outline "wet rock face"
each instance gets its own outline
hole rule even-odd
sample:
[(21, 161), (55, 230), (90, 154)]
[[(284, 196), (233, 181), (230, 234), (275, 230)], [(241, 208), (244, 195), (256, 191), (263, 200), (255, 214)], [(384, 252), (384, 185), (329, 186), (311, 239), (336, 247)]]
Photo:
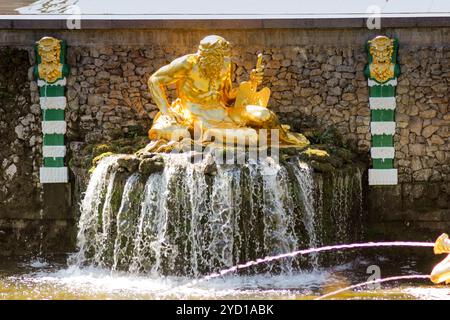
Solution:
[(164, 160), (162, 157), (158, 156), (154, 156), (150, 158), (145, 158), (140, 161), (139, 166), (139, 172), (145, 175), (146, 175), (164, 170)]
[(139, 167), (140, 161), (138, 158), (132, 155), (125, 155), (127, 156), (120, 157), (117, 162), (117, 163), (120, 167), (124, 168), (129, 172), (134, 172)]
[(38, 173), (41, 159), (40, 108), (31, 94), (30, 87), (29, 69), (31, 68), (28, 52), (24, 50), (5, 48), (0, 48), (0, 161), (0, 219), (20, 216), (32, 218), (38, 214), (40, 206), (39, 200), (40, 192)]

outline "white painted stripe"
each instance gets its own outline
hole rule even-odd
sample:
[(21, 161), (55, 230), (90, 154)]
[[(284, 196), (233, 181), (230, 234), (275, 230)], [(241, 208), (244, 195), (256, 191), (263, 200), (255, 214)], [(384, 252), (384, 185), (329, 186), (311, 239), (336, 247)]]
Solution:
[(397, 169), (369, 169), (369, 185), (396, 185), (398, 184), (398, 180)]
[(395, 148), (393, 147), (372, 147), (371, 150), (371, 157), (374, 159), (393, 159), (395, 156)]
[(60, 97), (40, 97), (40, 103), (41, 109), (45, 110), (46, 109), (60, 109), (64, 110), (66, 106), (66, 99), (65, 95)]
[(43, 157), (65, 157), (66, 153), (66, 147), (64, 146), (43, 146)]
[(397, 84), (397, 78), (395, 78), (383, 83), (379, 83), (376, 81), (372, 79), (368, 79), (368, 85), (369, 87), (376, 86), (386, 86), (390, 85), (391, 86), (396, 86)]
[(384, 122), (371, 122), (371, 134), (381, 134), (394, 135), (395, 133), (396, 123), (392, 121), (388, 121)]
[(54, 86), (58, 85), (61, 86), (65, 86), (66, 84), (66, 79), (65, 77), (62, 79), (58, 80), (55, 82), (51, 83), (47, 83), (46, 81), (39, 79), (38, 78), (38, 83), (37, 81), (39, 87), (44, 87), (45, 85), (50, 86)]
[(395, 109), (396, 105), (396, 101), (395, 97), (369, 97), (369, 101), (370, 109), (376, 110), (377, 109), (387, 109), (391, 110)]
[(67, 167), (41, 167), (40, 170), (40, 182), (43, 183), (64, 183), (68, 182), (68, 171)]
[(42, 121), (42, 132), (45, 134), (65, 134), (66, 132), (66, 126), (67, 126), (65, 121)]

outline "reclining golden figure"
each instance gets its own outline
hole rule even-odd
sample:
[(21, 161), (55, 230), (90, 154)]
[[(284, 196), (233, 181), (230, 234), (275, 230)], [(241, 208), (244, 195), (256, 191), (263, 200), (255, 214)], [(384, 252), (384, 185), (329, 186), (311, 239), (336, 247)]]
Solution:
[[(212, 35), (204, 38), (200, 43), (197, 53), (185, 55), (176, 59), (169, 64), (160, 68), (149, 78), (148, 85), (152, 96), (159, 109), (149, 133), (149, 137), (153, 142), (148, 146), (147, 151), (169, 152), (178, 142), (182, 138), (193, 138), (198, 142), (204, 145), (211, 142), (211, 137), (241, 138), (245, 137), (247, 142), (257, 139), (259, 129), (278, 129), (279, 144), (303, 147), (310, 143), (303, 135), (289, 131), (289, 126), (279, 124), (277, 115), (266, 107), (270, 96), (270, 88), (264, 88), (257, 92), (257, 87), (262, 83), (263, 75), (262, 54), (259, 55), (256, 67), (251, 72), (249, 81), (241, 83), (238, 88), (233, 88), (231, 77), (231, 67), (230, 44), (223, 37)], [(176, 84), (177, 98), (170, 104), (166, 92), (166, 86)]]
[[(450, 281), (450, 254), (446, 258), (434, 267), (430, 276), (431, 280), (435, 283), (439, 283), (444, 282), (449, 285)], [(450, 240), (448, 235), (444, 233), (437, 239), (434, 248), (434, 254), (450, 253), (450, 244)]]

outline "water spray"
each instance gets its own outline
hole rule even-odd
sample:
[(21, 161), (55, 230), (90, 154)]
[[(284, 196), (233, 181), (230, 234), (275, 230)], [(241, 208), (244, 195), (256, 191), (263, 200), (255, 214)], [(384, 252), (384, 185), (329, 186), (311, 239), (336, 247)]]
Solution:
[(313, 300), (321, 300), (352, 289), (372, 284), (380, 283), (397, 280), (414, 279), (430, 279), (430, 275), (408, 275), (404, 276), (396, 276), (385, 278), (378, 279), (361, 283), (360, 283), (343, 288), (326, 294), (316, 298)]
[(318, 248), (312, 248), (294, 251), (293, 252), (261, 258), (241, 264), (236, 265), (234, 266), (192, 281), (186, 284), (167, 290), (169, 292), (177, 289), (190, 287), (209, 280), (220, 277), (233, 272), (244, 269), (264, 263), (286, 258), (291, 258), (300, 255), (304, 255), (314, 253), (336, 250), (341, 250), (362, 248), (375, 247), (435, 247), (435, 243), (429, 242), (374, 242), (360, 243), (326, 246)]

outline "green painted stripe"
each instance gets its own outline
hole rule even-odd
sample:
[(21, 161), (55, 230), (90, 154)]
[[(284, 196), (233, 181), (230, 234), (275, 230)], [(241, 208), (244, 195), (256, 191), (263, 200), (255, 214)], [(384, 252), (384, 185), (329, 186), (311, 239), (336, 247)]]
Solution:
[(375, 110), (371, 110), (371, 121), (377, 122), (378, 121), (395, 121), (395, 110), (387, 110), (381, 109), (377, 109)]
[(63, 167), (64, 165), (64, 158), (60, 157), (53, 158), (51, 157), (45, 157), (44, 160), (44, 167)]
[(44, 96), (51, 97), (64, 96), (65, 93), (64, 92), (65, 86), (56, 85), (54, 86), (44, 86), (39, 88), (41, 98), (42, 97), (46, 97)]
[(386, 86), (375, 86), (369, 87), (369, 93), (370, 97), (391, 97), (395, 96), (395, 88), (397, 87), (388, 85)]
[(372, 147), (392, 147), (394, 146), (393, 141), (393, 136), (391, 135), (372, 135)]
[(43, 110), (43, 120), (46, 121), (64, 121), (65, 119), (64, 110), (58, 109), (47, 109)]
[(60, 146), (64, 145), (64, 135), (62, 134), (44, 134), (44, 139), (43, 144), (47, 146)]
[(392, 169), (393, 167), (393, 159), (372, 159), (372, 167), (375, 169)]

